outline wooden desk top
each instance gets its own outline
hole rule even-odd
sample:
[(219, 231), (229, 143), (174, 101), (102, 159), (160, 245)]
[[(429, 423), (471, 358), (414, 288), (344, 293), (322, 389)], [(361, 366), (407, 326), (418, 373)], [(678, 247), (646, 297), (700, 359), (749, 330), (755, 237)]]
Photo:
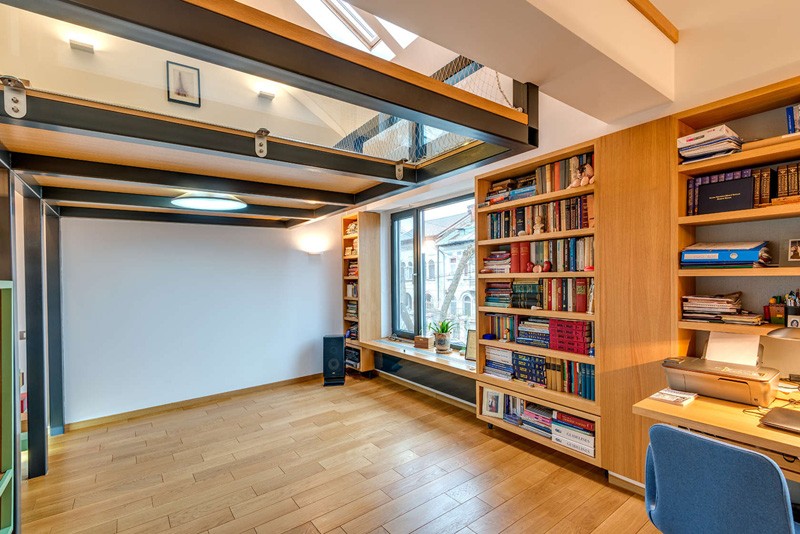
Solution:
[[(685, 406), (678, 406), (647, 398), (633, 405), (633, 412), (638, 415), (709, 434), (744, 444), (778, 452), (789, 456), (800, 457), (800, 434), (774, 429), (760, 424), (760, 416), (742, 412), (755, 407), (702, 396), (698, 396), (694, 401)], [(789, 397), (800, 401), (800, 394), (794, 392), (792, 395), (780, 394), (770, 407), (781, 407)]]
[(451, 357), (438, 355), (432, 350), (418, 349), (411, 344), (383, 339), (361, 341), (359, 345), (363, 347), (438, 369), (474, 379), (476, 378), (476, 362), (467, 361), (457, 353)]

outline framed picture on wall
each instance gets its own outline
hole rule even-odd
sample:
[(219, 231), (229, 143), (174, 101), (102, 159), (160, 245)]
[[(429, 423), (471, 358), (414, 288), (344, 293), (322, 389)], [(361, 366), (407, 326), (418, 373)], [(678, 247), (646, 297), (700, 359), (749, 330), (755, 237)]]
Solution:
[(788, 254), (788, 262), (800, 262), (800, 239), (792, 239), (789, 241)]
[(468, 330), (467, 337), (465, 355), (465, 359), (469, 361), (476, 361), (477, 343), (477, 334), (476, 330)]
[(197, 107), (201, 107), (200, 76), (200, 72), (198, 68), (167, 61), (167, 95), (169, 101)]

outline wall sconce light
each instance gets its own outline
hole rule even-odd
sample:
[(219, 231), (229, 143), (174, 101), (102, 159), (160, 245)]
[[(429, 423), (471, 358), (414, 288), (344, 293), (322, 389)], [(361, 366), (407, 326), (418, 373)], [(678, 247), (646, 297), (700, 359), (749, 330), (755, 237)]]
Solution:
[(274, 99), (276, 95), (272, 92), (264, 90), (262, 90), (258, 92), (258, 98), (270, 101)]
[(309, 234), (299, 238), (299, 248), (311, 256), (317, 256), (329, 249), (329, 241), (325, 236), (317, 234)]
[(86, 52), (87, 53), (94, 54), (95, 49), (94, 44), (89, 42), (81, 41), (74, 39), (69, 39), (69, 44), (72, 49), (78, 51)]

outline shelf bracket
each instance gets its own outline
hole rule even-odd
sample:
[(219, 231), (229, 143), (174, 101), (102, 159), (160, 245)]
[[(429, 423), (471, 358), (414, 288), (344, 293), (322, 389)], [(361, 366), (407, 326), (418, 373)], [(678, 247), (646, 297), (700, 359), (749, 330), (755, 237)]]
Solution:
[(267, 157), (268, 151), (268, 142), (267, 138), (270, 132), (270, 131), (265, 128), (260, 128), (255, 134), (255, 151), (257, 156), (263, 158)]
[(27, 112), (27, 103), (25, 86), (22, 80), (16, 77), (3, 74), (0, 78), (0, 83), (4, 88), (4, 110), (6, 114), (13, 118), (23, 118)]
[(405, 159), (401, 159), (395, 163), (395, 179), (402, 181), (404, 178), (404, 164), (409, 160)]

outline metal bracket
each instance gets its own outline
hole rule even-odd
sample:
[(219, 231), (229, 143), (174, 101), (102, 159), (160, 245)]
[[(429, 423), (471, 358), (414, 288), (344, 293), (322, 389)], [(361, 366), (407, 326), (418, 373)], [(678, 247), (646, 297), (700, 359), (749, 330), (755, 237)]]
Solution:
[(21, 80), (13, 76), (0, 76), (0, 85), (4, 86), (4, 110), (7, 115), (14, 118), (23, 118), (27, 112), (27, 106), (25, 86)]
[(404, 165), (408, 160), (404, 158), (395, 163), (395, 178), (401, 181), (404, 179)]
[(265, 128), (260, 128), (255, 134), (255, 151), (257, 156), (263, 158), (267, 157), (268, 149), (268, 143), (267, 138), (270, 132)]

